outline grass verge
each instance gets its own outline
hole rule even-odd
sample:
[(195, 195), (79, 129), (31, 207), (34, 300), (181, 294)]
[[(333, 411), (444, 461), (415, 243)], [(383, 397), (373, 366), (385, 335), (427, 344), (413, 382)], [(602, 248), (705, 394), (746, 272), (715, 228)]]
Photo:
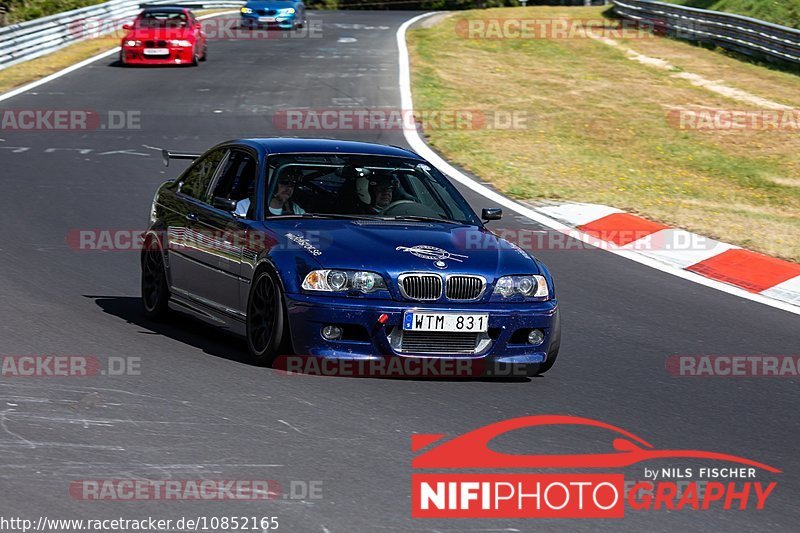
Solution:
[[(611, 205), (655, 220), (794, 261), (800, 260), (800, 131), (718, 130), (678, 130), (667, 118), (670, 109), (699, 108), (753, 111), (756, 107), (694, 85), (674, 74), (692, 72), (794, 108), (800, 108), (800, 77), (783, 72), (769, 70), (678, 41), (653, 37), (622, 42), (623, 47), (613, 47), (593, 39), (465, 39), (457, 26), (462, 19), (557, 18), (600, 19), (602, 8), (532, 7), (459, 12), (433, 27), (409, 31), (414, 102), (417, 109), (525, 113), (525, 127), (514, 129), (432, 129), (426, 132), (427, 141), (450, 160), (481, 176), (509, 196), (521, 199), (561, 199)], [(661, 70), (629, 59), (624, 52), (627, 47), (673, 64), (673, 70)]]
[(665, 0), (668, 2), (703, 9), (733, 13), (767, 21), (772, 23), (800, 29), (800, 0)]

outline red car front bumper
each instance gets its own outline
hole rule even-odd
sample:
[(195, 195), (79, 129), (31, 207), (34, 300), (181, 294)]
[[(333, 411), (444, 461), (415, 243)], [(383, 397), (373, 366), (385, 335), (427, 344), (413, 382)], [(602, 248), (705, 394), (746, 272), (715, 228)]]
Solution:
[(123, 64), (132, 65), (173, 65), (190, 64), (194, 62), (194, 47), (167, 47), (168, 54), (146, 54), (144, 45), (135, 47), (123, 47), (120, 58)]

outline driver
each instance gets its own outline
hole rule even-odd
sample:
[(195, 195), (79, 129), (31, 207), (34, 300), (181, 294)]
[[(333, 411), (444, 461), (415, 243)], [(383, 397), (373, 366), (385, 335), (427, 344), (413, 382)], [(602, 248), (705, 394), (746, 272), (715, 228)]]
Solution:
[(394, 191), (397, 189), (397, 183), (392, 174), (386, 173), (372, 173), (374, 174), (359, 177), (357, 187), (359, 199), (363, 211), (367, 214), (379, 214), (392, 203)]
[(291, 200), (296, 185), (302, 180), (303, 176), (302, 171), (297, 167), (290, 167), (282, 172), (278, 180), (274, 194), (268, 206), (270, 215), (293, 214), (297, 215), (305, 213), (305, 210)]

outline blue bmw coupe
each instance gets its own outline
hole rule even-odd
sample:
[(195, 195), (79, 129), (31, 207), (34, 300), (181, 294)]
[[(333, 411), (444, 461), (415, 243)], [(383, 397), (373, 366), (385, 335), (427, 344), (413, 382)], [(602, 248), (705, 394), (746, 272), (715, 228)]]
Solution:
[(141, 257), (143, 306), (147, 317), (157, 320), (176, 308), (245, 337), (254, 362), (269, 365), (278, 355), (297, 354), (314, 358), (373, 360), (384, 358), (465, 359), (522, 368), (530, 376), (550, 370), (558, 355), (561, 336), (559, 309), (548, 268), (525, 251), (491, 233), (483, 223), (501, 218), (501, 209), (486, 208), (479, 218), (449, 180), (428, 162), (407, 149), (376, 144), (335, 140), (274, 138), (233, 140), (214, 147), (202, 154), (162, 151), (167, 165), (170, 159), (191, 159), (188, 169), (156, 190)]
[(277, 28), (287, 30), (301, 28), (306, 25), (306, 16), (304, 2), (297, 0), (249, 0), (240, 10), (242, 27), (251, 28), (263, 27), (268, 28)]

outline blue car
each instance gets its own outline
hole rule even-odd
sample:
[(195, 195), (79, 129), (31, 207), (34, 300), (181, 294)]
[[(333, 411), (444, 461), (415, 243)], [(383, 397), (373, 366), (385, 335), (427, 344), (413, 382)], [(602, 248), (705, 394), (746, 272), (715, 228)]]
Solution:
[(287, 0), (250, 0), (240, 9), (241, 15), (241, 26), (245, 28), (257, 28), (261, 27), (292, 30), (304, 27), (306, 23), (305, 5), (301, 1)]
[(519, 248), (489, 232), (484, 223), (502, 217), (500, 208), (484, 208), (480, 218), (444, 175), (414, 152), (397, 147), (339, 140), (274, 138), (233, 140), (214, 147), (203, 154), (163, 152), (166, 165), (173, 158), (193, 161), (177, 178), (161, 185), (155, 194), (141, 257), (143, 308), (149, 319), (160, 319), (176, 308), (244, 337), (254, 362), (269, 365), (278, 355), (297, 354), (312, 358), (375, 360), (383, 358), (461, 359), (523, 369), (530, 376), (550, 370), (560, 348), (561, 328), (553, 281), (545, 265)]

